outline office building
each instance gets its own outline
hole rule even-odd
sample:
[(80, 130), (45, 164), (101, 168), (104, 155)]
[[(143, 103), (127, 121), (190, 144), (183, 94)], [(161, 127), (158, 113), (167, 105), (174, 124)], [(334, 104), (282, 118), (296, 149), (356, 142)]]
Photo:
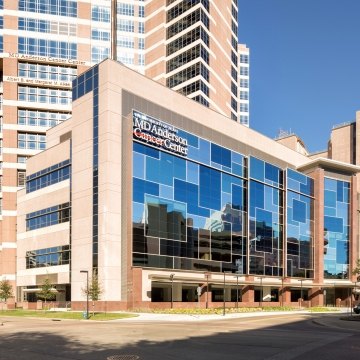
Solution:
[(72, 80), (92, 65), (108, 57), (119, 60), (127, 66), (235, 120), (239, 118), (237, 75), (238, 60), (237, 45), (237, 0), (175, 0), (122, 1), (98, 0), (0, 0), (0, 146), (0, 279), (15, 281), (16, 233), (16, 191), (25, 185), (26, 159), (45, 149), (45, 130), (66, 120), (71, 116), (71, 94)]
[(312, 159), (248, 128), (226, 120), (225, 116), (205, 107), (114, 61), (106, 60), (87, 71), (74, 81), (72, 118), (47, 131), (46, 150), (28, 160), (25, 189), (18, 191), (18, 239), (17, 270), (18, 302), (36, 300), (36, 293), (47, 276), (57, 290), (57, 301), (71, 301), (73, 309), (84, 309), (85, 299), (81, 290), (86, 286), (86, 276), (96, 272), (103, 289), (101, 301), (95, 306), (102, 310), (149, 307), (194, 306), (198, 300), (201, 307), (218, 306), (224, 299), (228, 306), (264, 306), (268, 304), (297, 304), (300, 298), (304, 299), (301, 305), (346, 304), (352, 295), (355, 278), (352, 273), (358, 254), (358, 188), (356, 177), (360, 166), (324, 158)]

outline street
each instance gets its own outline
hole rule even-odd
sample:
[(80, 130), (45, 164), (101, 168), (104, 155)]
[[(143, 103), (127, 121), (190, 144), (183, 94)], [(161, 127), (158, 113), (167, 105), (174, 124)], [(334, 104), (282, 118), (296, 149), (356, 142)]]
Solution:
[(360, 344), (360, 322), (339, 321), (340, 314), (308, 314), (304, 313), (256, 316), (200, 321), (196, 319), (191, 321), (159, 321), (125, 320), (102, 322), (63, 320), (36, 319), (1, 317), (0, 325), (0, 360), (20, 360), (27, 359), (48, 360), (71, 359), (104, 360), (113, 355), (119, 355), (118, 359), (130, 359), (129, 355), (137, 355), (140, 360), (171, 359), (250, 359), (269, 359), (273, 360), (288, 359), (339, 359), (345, 356), (347, 360), (359, 358)]

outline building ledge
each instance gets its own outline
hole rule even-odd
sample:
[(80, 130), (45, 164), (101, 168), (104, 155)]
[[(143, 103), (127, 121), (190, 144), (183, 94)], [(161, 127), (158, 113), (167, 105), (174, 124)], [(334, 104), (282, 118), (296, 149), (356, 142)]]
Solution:
[(319, 157), (303, 165), (297, 167), (297, 170), (301, 172), (304, 171), (316, 168), (330, 169), (331, 170), (340, 171), (352, 174), (356, 174), (356, 173), (360, 172), (360, 166), (355, 165), (335, 160)]

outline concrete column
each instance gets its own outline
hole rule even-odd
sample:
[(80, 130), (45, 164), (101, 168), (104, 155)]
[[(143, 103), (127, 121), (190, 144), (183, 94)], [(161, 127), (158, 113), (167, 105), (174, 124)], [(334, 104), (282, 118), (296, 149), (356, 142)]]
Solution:
[[(178, 301), (178, 302), (182, 301), (182, 287), (180, 283), (174, 283), (173, 286), (173, 301)], [(171, 292), (171, 289), (170, 290)]]

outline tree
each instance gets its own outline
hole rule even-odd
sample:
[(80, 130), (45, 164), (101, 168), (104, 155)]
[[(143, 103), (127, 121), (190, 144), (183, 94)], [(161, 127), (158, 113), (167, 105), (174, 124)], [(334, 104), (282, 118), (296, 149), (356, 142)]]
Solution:
[(91, 279), (89, 280), (89, 284), (87, 288), (82, 288), (82, 292), (86, 297), (87, 295), (92, 302), (93, 310), (93, 317), (94, 315), (94, 303), (95, 301), (99, 301), (103, 292), (102, 286), (100, 282), (97, 274), (96, 271), (93, 271)]
[[(359, 281), (360, 279), (360, 259), (357, 259), (355, 266), (352, 272), (353, 275), (356, 275), (356, 281)], [(358, 300), (359, 297), (356, 286), (356, 282), (355, 284), (355, 288), (354, 292), (355, 296), (355, 300)]]
[(46, 306), (47, 300), (53, 300), (56, 296), (56, 295), (53, 290), (53, 286), (50, 281), (49, 278), (46, 278), (41, 286), (41, 288), (37, 295), (40, 299), (44, 299), (45, 303), (45, 308), (46, 310)]
[(360, 275), (360, 259), (357, 259), (355, 268), (353, 269), (352, 274), (357, 276), (357, 280), (359, 279)]
[(9, 280), (4, 280), (0, 281), (0, 299), (4, 299), (6, 305), (8, 299), (12, 297), (13, 295), (12, 285), (10, 284)]

